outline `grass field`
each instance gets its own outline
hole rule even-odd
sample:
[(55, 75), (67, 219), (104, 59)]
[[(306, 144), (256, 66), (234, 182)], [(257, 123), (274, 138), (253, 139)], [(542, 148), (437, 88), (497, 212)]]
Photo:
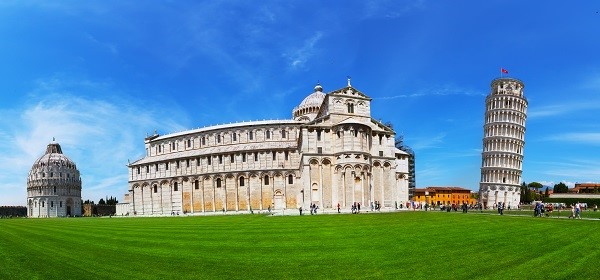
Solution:
[(269, 216), (255, 215), (155, 218), (79, 218), (57, 219), (0, 219), (0, 279), (175, 279), (179, 278), (220, 279), (340, 279), (361, 278), (400, 279), (597, 279), (600, 274), (600, 220), (545, 219), (520, 216), (502, 216), (478, 213), (412, 212), (377, 214), (297, 216)]

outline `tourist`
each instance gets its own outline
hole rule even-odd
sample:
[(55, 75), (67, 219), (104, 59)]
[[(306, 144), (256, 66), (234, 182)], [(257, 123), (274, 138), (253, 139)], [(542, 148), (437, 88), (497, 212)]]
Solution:
[(337, 207), (337, 212), (340, 213), (340, 205), (338, 202)]
[(299, 207), (299, 213), (301, 217), (302, 215), (302, 207)]
[(571, 209), (571, 213), (569, 217), (567, 218), (575, 218), (575, 205), (572, 205)]
[(581, 219), (581, 207), (579, 203), (580, 202), (576, 203), (575, 210), (575, 218)]
[(357, 210), (360, 214), (360, 203), (357, 203)]

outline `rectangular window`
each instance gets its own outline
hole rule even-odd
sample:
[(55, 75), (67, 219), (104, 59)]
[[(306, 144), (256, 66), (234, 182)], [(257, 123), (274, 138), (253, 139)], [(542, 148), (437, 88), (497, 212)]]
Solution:
[(52, 208), (54, 204), (52, 200), (51, 202), (51, 206)]
[(281, 133), (282, 138), (286, 138), (286, 131), (284, 130), (282, 130)]
[(162, 145), (158, 145), (158, 152), (160, 153), (162, 150)]
[(223, 162), (223, 156), (221, 155), (218, 156), (219, 162), (219, 164), (222, 164)]
[(196, 166), (200, 166), (200, 158), (196, 158)]
[(233, 133), (232, 135), (232, 139), (233, 141), (237, 141), (237, 137), (236, 133)]
[(176, 168), (179, 169), (180, 168), (180, 164), (179, 160), (177, 161), (176, 162)]
[(318, 154), (322, 154), (322, 147), (317, 147), (317, 152)]
[(175, 182), (173, 184), (173, 189), (174, 191), (178, 191), (178, 184), (179, 183)]
[(62, 201), (59, 202), (59, 207), (62, 207)]
[(271, 137), (270, 132), (268, 129), (266, 132), (266, 139), (270, 139)]
[(246, 162), (246, 154), (244, 153), (242, 153), (242, 162)]
[(194, 187), (197, 191), (199, 188), (199, 181), (197, 180), (196, 179), (194, 183)]
[(284, 152), (286, 162), (288, 159), (289, 161), (289, 152), (287, 151)]
[(137, 170), (137, 174), (140, 174), (141, 170), (140, 172), (140, 168), (138, 165)]
[(204, 137), (202, 137), (201, 142), (201, 143), (203, 146), (206, 145), (206, 140), (205, 142), (206, 138)]
[(276, 160), (276, 153), (274, 150), (272, 153), (272, 160)]
[(383, 151), (379, 151), (379, 156), (382, 157), (383, 155)]
[(207, 164), (210, 165), (211, 165), (211, 156), (208, 156), (207, 159)]
[(155, 170), (157, 173), (158, 169), (158, 164), (155, 164)]
[(249, 134), (249, 140), (253, 140), (253, 131), (250, 131)]
[(146, 168), (146, 173), (149, 173), (149, 165), (147, 165)]
[(221, 136), (219, 135), (216, 136), (217, 140), (217, 143), (221, 143)]
[(321, 139), (321, 133), (322, 131), (321, 130), (317, 130), (317, 141), (320, 141)]
[(232, 153), (230, 156), (230, 162), (233, 163), (234, 163), (234, 156)]
[(165, 164), (165, 170), (169, 170), (169, 164), (167, 161)]
[(190, 165), (190, 159), (186, 159), (186, 167), (188, 167), (189, 169)]
[(191, 139), (188, 139), (187, 142), (187, 146), (188, 148), (191, 147)]
[(256, 151), (254, 154), (254, 161), (258, 161), (258, 154)]

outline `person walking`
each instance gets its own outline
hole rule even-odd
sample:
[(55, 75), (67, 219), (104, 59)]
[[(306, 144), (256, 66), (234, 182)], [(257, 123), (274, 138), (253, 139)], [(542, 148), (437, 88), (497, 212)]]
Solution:
[(340, 205), (338, 202), (337, 207), (337, 212), (340, 213)]
[(575, 218), (580, 219), (581, 219), (581, 207), (579, 203), (576, 203), (575, 210)]

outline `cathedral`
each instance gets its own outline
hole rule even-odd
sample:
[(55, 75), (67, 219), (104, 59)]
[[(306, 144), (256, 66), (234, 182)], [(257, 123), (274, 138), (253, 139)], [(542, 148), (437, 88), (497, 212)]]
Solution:
[(353, 87), (348, 79), (348, 86), (326, 93), (320, 84), (292, 111), (292, 119), (245, 122), (213, 126), (164, 135), (155, 134), (145, 138), (145, 157), (128, 164), (128, 192), (125, 196), (126, 204), (118, 206), (118, 214), (142, 216), (157, 215), (196, 214), (215, 212), (249, 213), (255, 211), (308, 208), (313, 204), (321, 209), (349, 209), (354, 204), (359, 204), (365, 209), (377, 206), (383, 209), (394, 209), (409, 200), (408, 153), (395, 148), (395, 131), (371, 116), (371, 98)]

